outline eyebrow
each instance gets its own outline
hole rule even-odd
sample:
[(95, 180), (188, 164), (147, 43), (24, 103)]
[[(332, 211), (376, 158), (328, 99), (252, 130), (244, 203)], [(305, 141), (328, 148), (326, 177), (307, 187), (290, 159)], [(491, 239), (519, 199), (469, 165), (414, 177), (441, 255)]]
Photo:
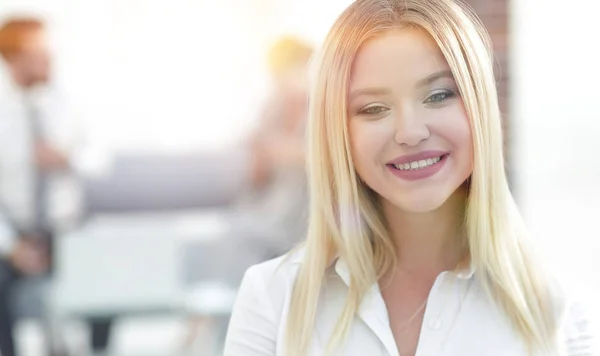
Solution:
[(386, 95), (390, 93), (390, 89), (374, 87), (373, 88), (369, 88), (359, 89), (352, 91), (350, 95), (350, 101), (359, 96), (364, 95), (370, 95), (374, 96), (381, 95)]
[[(351, 92), (349, 97), (349, 101), (351, 101), (357, 97), (363, 95), (370, 95), (374, 96), (381, 95), (386, 95), (390, 94), (390, 90), (386, 88), (380, 87), (375, 87), (371, 88), (358, 89)], [(452, 79), (454, 78), (451, 70), (443, 70), (438, 72), (437, 72), (430, 75), (425, 78), (418, 81), (415, 87), (422, 87), (427, 86), (442, 78), (448, 78)]]
[(423, 79), (418, 81), (417, 83), (417, 87), (421, 87), (429, 85), (442, 78), (448, 78), (452, 79), (454, 78), (452, 73), (451, 70), (444, 70), (434, 73)]

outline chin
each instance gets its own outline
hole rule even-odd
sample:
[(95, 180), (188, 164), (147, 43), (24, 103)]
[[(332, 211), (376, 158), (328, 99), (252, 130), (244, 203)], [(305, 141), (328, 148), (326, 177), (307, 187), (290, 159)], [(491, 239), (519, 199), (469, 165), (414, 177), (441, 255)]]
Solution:
[(437, 194), (429, 196), (424, 196), (421, 194), (414, 194), (414, 196), (408, 196), (396, 197), (390, 200), (391, 203), (399, 208), (403, 211), (411, 213), (425, 213), (437, 210), (448, 200), (449, 196), (440, 194)]

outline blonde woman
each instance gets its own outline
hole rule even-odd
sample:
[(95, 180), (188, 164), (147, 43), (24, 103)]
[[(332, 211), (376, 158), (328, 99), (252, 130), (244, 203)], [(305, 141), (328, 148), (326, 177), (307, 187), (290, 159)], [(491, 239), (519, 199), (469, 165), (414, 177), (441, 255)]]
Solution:
[(339, 17), (326, 39), (318, 59), (311, 100), (308, 136), (308, 162), (311, 206), (307, 239), (303, 247), (282, 258), (251, 267), (246, 273), (230, 323), (224, 354), (228, 356), (278, 355), (454, 355), (459, 356), (532, 355), (593, 355), (586, 321), (540, 267), (523, 233), (522, 223), (507, 185), (503, 163), (501, 124), (493, 72), (493, 60), (488, 36), (479, 20), (465, 5), (451, 0), (357, 0)]

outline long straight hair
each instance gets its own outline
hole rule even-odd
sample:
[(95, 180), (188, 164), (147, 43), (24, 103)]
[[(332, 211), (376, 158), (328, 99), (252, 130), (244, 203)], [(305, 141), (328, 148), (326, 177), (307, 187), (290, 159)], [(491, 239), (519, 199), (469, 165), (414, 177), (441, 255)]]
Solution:
[(532, 353), (553, 349), (555, 322), (549, 311), (551, 307), (547, 278), (534, 259), (534, 254), (526, 239), (522, 221), (508, 187), (504, 166), (502, 129), (493, 69), (493, 58), (490, 39), (481, 22), (468, 6), (453, 0), (357, 0), (341, 14), (326, 37), (322, 50), (315, 59), (315, 69), (310, 99), (308, 134), (308, 170), (310, 189), (309, 225), (304, 257), (292, 293), (285, 340), (286, 356), (306, 355), (312, 340), (320, 295), (326, 271), (336, 257), (343, 258), (348, 267), (350, 276), (349, 289), (344, 307), (328, 344), (329, 355), (342, 345), (364, 295), (396, 261), (393, 245), (374, 193), (358, 179), (352, 160), (347, 122), (347, 93), (353, 60), (363, 43), (387, 31), (410, 26), (422, 29), (435, 40), (451, 69), (464, 102), (472, 133), (473, 147), (473, 168), (465, 209), (465, 227), (468, 253), (489, 294), (505, 313)]

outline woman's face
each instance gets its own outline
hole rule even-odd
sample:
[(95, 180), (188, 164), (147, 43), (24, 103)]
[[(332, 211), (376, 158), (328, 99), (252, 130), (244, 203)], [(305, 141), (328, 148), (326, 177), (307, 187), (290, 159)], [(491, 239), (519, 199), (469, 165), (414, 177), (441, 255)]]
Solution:
[(349, 129), (353, 159), (357, 173), (368, 186), (389, 202), (406, 212), (425, 212), (437, 209), (460, 187), (471, 174), (473, 149), (469, 122), (462, 101), (446, 60), (432, 38), (423, 31), (411, 28), (390, 31), (365, 43), (359, 51), (353, 65), (348, 94), (348, 109)]

